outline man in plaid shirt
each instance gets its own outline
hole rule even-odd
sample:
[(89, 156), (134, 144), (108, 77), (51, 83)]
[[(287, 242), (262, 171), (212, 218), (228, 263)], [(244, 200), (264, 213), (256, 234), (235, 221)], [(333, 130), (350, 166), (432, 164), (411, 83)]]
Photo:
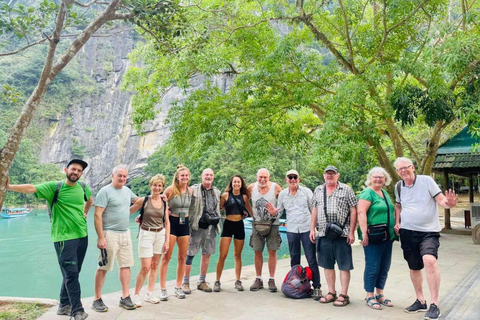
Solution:
[[(319, 229), (317, 250), (318, 262), (319, 266), (324, 268), (327, 283), (329, 291), (325, 296), (320, 299), (320, 303), (328, 303), (333, 302), (334, 306), (343, 307), (350, 303), (348, 294), (348, 290), (350, 279), (350, 272), (353, 268), (353, 263), (351, 245), (355, 241), (354, 232), (356, 224), (356, 208), (357, 200), (355, 194), (351, 188), (347, 185), (338, 181), (340, 174), (335, 166), (330, 165), (325, 168), (324, 173), (325, 184), (318, 186), (315, 190), (313, 197), (313, 206), (311, 219), (310, 236), (311, 241), (315, 243), (315, 228), (318, 222)], [(343, 232), (341, 236), (332, 240), (325, 237), (327, 222), (334, 222), (342, 228)], [(341, 288), (339, 296), (337, 298), (335, 287), (336, 276), (334, 267), (336, 262), (340, 271), (340, 280)]]

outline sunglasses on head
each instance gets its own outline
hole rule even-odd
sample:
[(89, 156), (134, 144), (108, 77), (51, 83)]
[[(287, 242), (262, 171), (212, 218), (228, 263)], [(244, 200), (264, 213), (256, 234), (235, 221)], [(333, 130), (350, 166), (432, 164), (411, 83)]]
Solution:
[(290, 180), (294, 180), (298, 179), (298, 176), (296, 175), (289, 175), (286, 177)]

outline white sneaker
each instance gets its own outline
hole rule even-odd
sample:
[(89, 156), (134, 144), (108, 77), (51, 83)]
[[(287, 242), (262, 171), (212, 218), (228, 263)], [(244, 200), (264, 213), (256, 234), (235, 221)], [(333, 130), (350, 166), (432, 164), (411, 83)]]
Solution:
[(148, 292), (144, 298), (144, 301), (154, 304), (156, 304), (160, 302), (160, 299), (155, 296), (154, 296), (153, 292)]
[(181, 287), (175, 287), (174, 293), (177, 298), (182, 299), (186, 298), (185, 297), (185, 293), (183, 292)]
[(134, 295), (132, 300), (133, 304), (136, 304), (138, 309), (139, 308), (141, 307), (141, 300), (139, 296), (140, 295)]
[(165, 289), (161, 289), (160, 298), (161, 301), (167, 301), (168, 299), (168, 295), (166, 287)]

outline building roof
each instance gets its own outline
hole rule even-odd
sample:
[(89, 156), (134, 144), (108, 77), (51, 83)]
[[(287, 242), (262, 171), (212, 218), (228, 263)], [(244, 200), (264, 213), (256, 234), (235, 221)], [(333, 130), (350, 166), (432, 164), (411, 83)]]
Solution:
[(456, 135), (447, 141), (441, 146), (439, 148), (433, 164), (433, 171), (442, 172), (446, 171), (454, 174), (467, 177), (471, 174), (476, 174), (480, 173), (480, 151), (473, 151), (475, 144), (480, 144), (480, 138), (474, 136), (468, 132), (468, 125)]

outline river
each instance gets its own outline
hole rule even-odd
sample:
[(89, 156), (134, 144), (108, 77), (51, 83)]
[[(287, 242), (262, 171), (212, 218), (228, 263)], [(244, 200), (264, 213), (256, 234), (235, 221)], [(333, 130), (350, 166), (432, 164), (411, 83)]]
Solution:
[[(47, 298), (58, 299), (61, 277), (53, 244), (50, 237), (50, 221), (46, 210), (35, 209), (26, 217), (11, 219), (0, 219), (0, 296)], [(96, 235), (93, 220), (93, 208), (88, 214), (88, 223), (89, 245), (80, 277), (82, 289), (82, 297), (89, 297), (94, 295), (94, 276), (97, 264), (98, 252), (96, 245)], [(132, 236), (135, 264), (132, 268), (130, 287), (134, 288), (135, 280), (140, 268), (140, 262), (137, 252), (138, 239), (136, 238), (138, 227), (132, 214), (130, 218), (130, 228)], [(107, 274), (103, 292), (108, 293), (122, 290), (118, 278), (118, 268), (115, 264), (114, 271)], [(244, 265), (253, 265), (254, 255), (253, 251), (248, 245), (248, 240), (252, 231), (246, 229), (246, 241), (242, 258)], [(176, 270), (176, 249), (169, 265), (168, 280), (174, 279)], [(288, 255), (288, 245), (286, 239), (286, 234), (282, 234), (282, 246), (278, 253), (279, 258)], [(200, 264), (200, 254), (198, 254), (193, 261), (191, 276), (198, 276)], [(215, 272), (218, 256), (218, 242), (216, 253), (212, 256), (208, 272)], [(234, 268), (233, 249), (233, 242), (224, 269)], [(206, 279), (213, 285), (213, 276)], [(268, 255), (265, 250), (264, 257), (266, 261)], [(268, 269), (264, 264), (264, 275)], [(158, 289), (158, 279), (156, 286)]]

